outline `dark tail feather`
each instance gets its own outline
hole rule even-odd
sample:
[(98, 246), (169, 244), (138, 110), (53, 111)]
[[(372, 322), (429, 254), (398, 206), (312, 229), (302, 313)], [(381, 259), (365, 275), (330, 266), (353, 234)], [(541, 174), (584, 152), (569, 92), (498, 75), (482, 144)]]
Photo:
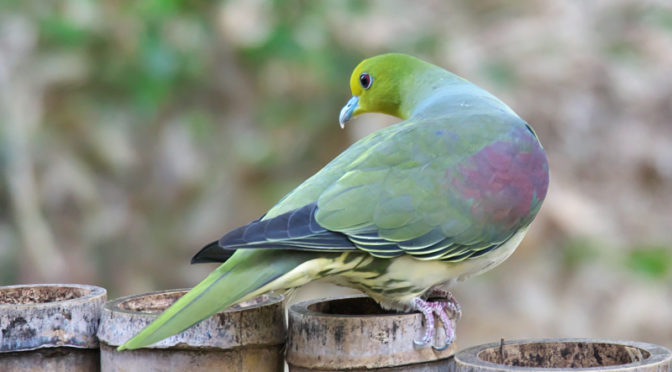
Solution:
[(214, 241), (201, 249), (191, 260), (191, 264), (200, 263), (210, 263), (215, 262), (220, 263), (225, 262), (235, 253), (235, 249), (225, 249), (220, 246), (218, 241)]

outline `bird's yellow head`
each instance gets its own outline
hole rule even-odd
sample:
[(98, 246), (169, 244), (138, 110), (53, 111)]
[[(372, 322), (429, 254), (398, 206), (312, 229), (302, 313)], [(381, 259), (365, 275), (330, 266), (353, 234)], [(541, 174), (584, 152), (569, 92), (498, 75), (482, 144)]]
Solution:
[(392, 53), (375, 56), (362, 61), (354, 70), (350, 79), (350, 88), (353, 96), (341, 110), (339, 120), (341, 127), (353, 117), (362, 113), (372, 112), (383, 113), (406, 119), (407, 113), (403, 108), (404, 90), (409, 84), (409, 79), (418, 68), (426, 68), (431, 65), (417, 58), (403, 54)]

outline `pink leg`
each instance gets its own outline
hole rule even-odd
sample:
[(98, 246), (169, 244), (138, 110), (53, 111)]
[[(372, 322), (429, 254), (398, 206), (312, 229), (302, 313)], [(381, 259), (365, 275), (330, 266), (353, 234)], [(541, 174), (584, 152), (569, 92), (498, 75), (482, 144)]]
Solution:
[[(443, 350), (450, 346), (454, 340), (455, 336), (450, 317), (446, 314), (446, 310), (450, 311), (453, 316), (458, 320), (461, 315), (461, 308), (450, 292), (440, 291), (441, 297), (445, 298), (445, 301), (428, 301), (418, 298), (414, 298), (414, 305), (417, 310), (423, 313), (426, 328), (424, 337), (419, 341), (413, 341), (417, 346), (423, 346), (432, 341), (434, 334), (434, 314), (438, 315), (443, 325), (446, 337), (446, 343), (441, 347), (432, 346), (436, 350)], [(438, 293), (435, 291), (431, 291), (432, 296)]]
[(450, 291), (436, 288), (429, 290), (427, 298), (438, 298), (446, 301), (446, 306), (451, 312), (452, 318), (459, 320), (461, 318), (462, 314), (461, 306), (460, 305)]

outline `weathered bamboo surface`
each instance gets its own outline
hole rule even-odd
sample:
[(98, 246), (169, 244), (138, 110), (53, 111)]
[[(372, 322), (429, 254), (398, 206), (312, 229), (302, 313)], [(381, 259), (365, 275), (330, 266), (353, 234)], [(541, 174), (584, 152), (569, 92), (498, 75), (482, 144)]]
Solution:
[(583, 339), (553, 339), (521, 340), (498, 342), (472, 347), (459, 352), (455, 355), (450, 370), (463, 372), (498, 371), (563, 370), (618, 371), (638, 372), (653, 371), (672, 371), (672, 352), (662, 346), (647, 343), (630, 341), (612, 341), (587, 338)]
[[(338, 299), (323, 299), (303, 302), (292, 306), (289, 311), (287, 361), (291, 372), (315, 371), (360, 370), (401, 371), (438, 371), (447, 369), (448, 358), (455, 353), (457, 347), (455, 343), (445, 350), (437, 351), (428, 345), (420, 348), (414, 345), (414, 340), (422, 337), (424, 331), (422, 317), (420, 313), (404, 314), (384, 311), (371, 299), (365, 296), (352, 296)], [(438, 336), (435, 341), (436, 346), (445, 343), (443, 332), (437, 328)]]
[(282, 306), (283, 299), (281, 295), (264, 295), (216, 314), (183, 332), (163, 340), (149, 347), (136, 350), (117, 352), (116, 347), (132, 337), (187, 291), (185, 290), (171, 290), (121, 298), (108, 302), (103, 309), (99, 334), (101, 345), (101, 368), (103, 372), (160, 371), (281, 371), (283, 364), (283, 353), (286, 331), (284, 314)]
[(83, 349), (64, 347), (52, 347), (18, 352), (0, 353), (0, 371), (5, 372), (95, 372), (100, 370), (100, 354), (99, 349)]
[(76, 284), (32, 284), (0, 287), (0, 370), (4, 372), (15, 371), (97, 371), (99, 367), (98, 340), (96, 336), (101, 310), (106, 298), (106, 290), (100, 287)]

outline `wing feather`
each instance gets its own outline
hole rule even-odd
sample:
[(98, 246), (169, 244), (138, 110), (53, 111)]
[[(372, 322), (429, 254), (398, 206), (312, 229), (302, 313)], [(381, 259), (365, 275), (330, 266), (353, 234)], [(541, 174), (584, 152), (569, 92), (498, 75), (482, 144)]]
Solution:
[[(461, 261), (482, 255), (500, 246), (518, 230), (530, 223), (531, 217), (525, 215), (511, 219), (508, 209), (519, 208), (514, 202), (521, 200), (520, 189), (506, 189), (510, 176), (505, 166), (507, 159), (530, 146), (508, 130), (518, 124), (527, 136), (521, 119), (514, 125), (482, 115), (448, 116), (421, 122), (403, 122), (385, 129), (358, 142), (282, 200), (263, 218), (232, 231), (220, 239), (218, 244), (206, 247), (193, 258), (227, 257), (227, 253), (237, 249), (269, 248), (336, 252), (360, 250), (375, 256), (388, 258), (407, 255), (423, 260)], [(540, 201), (524, 207), (536, 213)], [(502, 215), (484, 215), (481, 211), (489, 208)], [(505, 197), (488, 194), (497, 193), (511, 198), (511, 208)], [(520, 173), (526, 176), (527, 169), (523, 163)], [(504, 181), (494, 178), (498, 171)]]

